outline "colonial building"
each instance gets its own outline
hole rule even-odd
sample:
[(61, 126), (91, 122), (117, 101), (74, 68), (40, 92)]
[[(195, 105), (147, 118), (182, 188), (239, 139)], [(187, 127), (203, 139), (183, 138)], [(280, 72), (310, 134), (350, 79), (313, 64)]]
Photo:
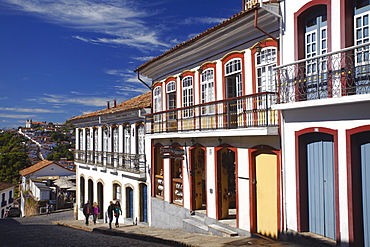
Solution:
[(324, 236), (342, 246), (370, 246), (370, 127), (370, 97), (369, 30), (370, 2), (366, 0), (355, 1), (351, 0), (286, 0), (281, 2), (285, 30), (282, 34), (280, 42), (282, 55), (281, 65), (277, 67), (278, 104), (273, 106), (273, 110), (281, 110), (281, 121), (283, 173), (283, 195), (286, 207), (284, 229), (302, 232), (308, 232)]
[(5, 213), (7, 209), (14, 206), (14, 191), (16, 186), (15, 185), (3, 182), (0, 181), (0, 192), (1, 198), (0, 203), (1, 201), (0, 210), (0, 214), (1, 212), (0, 218), (3, 218)]
[(280, 25), (279, 4), (275, 1), (269, 1), (260, 5), (257, 1), (243, 1), (244, 10), (218, 25), (179, 45), (138, 67), (135, 72), (153, 79), (153, 113), (146, 116), (146, 153), (151, 171), (151, 185), (150, 190), (151, 210), (150, 225), (155, 227), (170, 228), (181, 228), (206, 233), (235, 235), (256, 232), (277, 238), (283, 226), (280, 149), (279, 122), (278, 112), (270, 108), (276, 98), (276, 89), (272, 69), (279, 64), (279, 45)]
[(99, 219), (104, 219), (110, 201), (119, 201), (123, 212), (120, 222), (131, 223), (144, 222), (148, 222), (147, 181), (148, 176), (147, 157), (145, 154), (145, 115), (151, 113), (151, 92), (148, 92), (117, 105), (115, 100), (113, 106), (109, 106), (109, 101), (106, 109), (76, 117), (67, 121), (76, 126), (76, 146), (75, 159), (77, 182), (77, 195), (78, 219), (84, 219), (82, 212), (82, 208), (88, 199), (91, 203), (97, 202), (100, 209)]
[(43, 208), (48, 202), (54, 204), (54, 210), (62, 206), (57, 204), (62, 202), (57, 200), (59, 194), (52, 185), (51, 181), (56, 179), (60, 177), (65, 177), (74, 176), (75, 172), (60, 165), (52, 161), (44, 160), (39, 162), (32, 166), (26, 168), (20, 171), (21, 179), (20, 193), (21, 197), (21, 206), (22, 216), (29, 216), (34, 215), (40, 213), (40, 208)]

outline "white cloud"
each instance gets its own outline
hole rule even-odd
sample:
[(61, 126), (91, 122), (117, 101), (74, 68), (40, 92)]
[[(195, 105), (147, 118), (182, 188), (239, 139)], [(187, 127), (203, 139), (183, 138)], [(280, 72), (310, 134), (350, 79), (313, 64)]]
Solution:
[(0, 107), (0, 110), (6, 111), (21, 112), (39, 113), (65, 113), (65, 111), (59, 111), (61, 110), (55, 111), (57, 110), (40, 109), (21, 108), (10, 108)]
[(216, 25), (221, 23), (228, 18), (224, 18), (206, 17), (190, 17), (185, 19), (184, 20), (179, 22), (179, 24), (186, 25), (201, 24), (209, 24)]
[(149, 90), (149, 89), (145, 87), (146, 88), (137, 88), (126, 86), (116, 86), (116, 87), (119, 91), (116, 93), (126, 95), (129, 93), (127, 92), (138, 92), (143, 94), (144, 93), (148, 92)]
[(168, 47), (169, 45), (161, 41), (159, 37), (159, 33), (148, 26), (144, 19), (156, 14), (155, 10), (146, 11), (142, 6), (139, 1), (125, 0), (120, 1), (116, 0), (22, 0), (1, 0), (16, 9), (25, 12), (35, 15), (50, 22), (63, 26), (96, 33), (104, 37), (88, 38), (79, 35), (72, 37), (84, 42), (95, 43), (100, 43), (118, 45), (125, 45), (142, 49), (154, 49), (159, 46)]
[(35, 116), (36, 115), (22, 115), (6, 114), (0, 114), (0, 117), (5, 118), (31, 118)]
[(153, 56), (147, 56), (145, 57), (132, 57), (133, 59), (141, 61), (149, 61), (155, 57)]

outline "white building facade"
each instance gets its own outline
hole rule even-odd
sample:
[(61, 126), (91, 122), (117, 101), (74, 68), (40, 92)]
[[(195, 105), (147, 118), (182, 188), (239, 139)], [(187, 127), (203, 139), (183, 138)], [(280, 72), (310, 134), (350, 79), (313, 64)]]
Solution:
[(150, 109), (151, 91), (119, 104), (114, 103), (113, 106), (103, 110), (73, 118), (68, 121), (76, 126), (76, 153), (75, 153), (77, 196), (76, 205), (77, 203), (77, 219), (84, 219), (82, 208), (88, 199), (91, 203), (97, 202), (100, 210), (98, 218), (98, 221), (105, 222), (107, 216), (106, 213), (110, 201), (119, 202), (122, 210), (122, 214), (118, 221), (122, 223), (133, 223), (148, 222), (148, 210), (147, 183), (148, 173), (147, 162), (145, 152), (145, 129), (144, 116), (152, 111)]
[(308, 232), (323, 236), (341, 246), (370, 246), (370, 186), (369, 182), (370, 152), (370, 97), (369, 31), (370, 1), (334, 0), (304, 0), (300, 1), (286, 0), (280, 3), (285, 27), (280, 43), (282, 55), (281, 66), (277, 67), (276, 71), (279, 96), (278, 103), (273, 109), (281, 111), (281, 116), (283, 187), (283, 195), (286, 207), (284, 229), (300, 232)]
[[(245, 10), (211, 29), (151, 60), (136, 69), (137, 73), (147, 76), (153, 80), (153, 113), (146, 116), (146, 153), (151, 171), (150, 197), (151, 201), (151, 216), (149, 220), (151, 226), (165, 228), (190, 229), (206, 233), (216, 224), (241, 234), (248, 232), (256, 232), (276, 238), (282, 229), (282, 220), (280, 142), (278, 128), (279, 120), (277, 111), (272, 110), (271, 106), (276, 98), (275, 82), (273, 78), (273, 68), (279, 64), (279, 21), (275, 21), (279, 14), (279, 3), (268, 3), (260, 7), (257, 1), (244, 1)], [(203, 222), (212, 222), (200, 230), (190, 226), (195, 219), (201, 217)]]
[(7, 209), (14, 206), (14, 193), (15, 185), (3, 182), (0, 182), (0, 214), (1, 212), (0, 218), (3, 218)]

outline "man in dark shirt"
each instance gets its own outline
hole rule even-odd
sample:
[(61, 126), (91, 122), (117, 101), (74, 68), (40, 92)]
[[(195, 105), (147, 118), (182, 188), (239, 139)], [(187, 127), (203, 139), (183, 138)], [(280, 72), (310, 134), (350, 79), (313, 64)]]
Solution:
[(88, 221), (89, 217), (92, 213), (93, 212), (92, 209), (89, 199), (85, 205), (84, 203), (83, 209), (83, 213), (85, 216), (86, 220), (85, 223), (87, 227), (88, 225)]
[(109, 221), (108, 220), (109, 224), (109, 228), (111, 229), (111, 224), (113, 220), (113, 214), (115, 207), (115, 206), (111, 200), (110, 203), (110, 204), (107, 210)]

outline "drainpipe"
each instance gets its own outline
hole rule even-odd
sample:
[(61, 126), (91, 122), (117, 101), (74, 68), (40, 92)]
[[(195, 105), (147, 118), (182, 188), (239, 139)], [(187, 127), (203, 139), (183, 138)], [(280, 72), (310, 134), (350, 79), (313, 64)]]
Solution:
[(137, 72), (137, 77), (139, 81), (143, 83), (143, 84), (151, 90), (152, 90), (152, 87), (150, 86), (140, 78), (139, 69)]
[(255, 9), (254, 27), (261, 31), (262, 32), (266, 35), (273, 39), (274, 41), (278, 42), (278, 41), (275, 37), (268, 33), (258, 26), (258, 9)]
[[(287, 210), (286, 193), (287, 195), (286, 188), (286, 163), (285, 154), (284, 149), (285, 151), (285, 145), (282, 145), (285, 143), (284, 136), (285, 130), (285, 126), (281, 123), (285, 120), (283, 120), (283, 116), (280, 112), (279, 130), (281, 138), (280, 138), (281, 155), (282, 169), (281, 174), (283, 187), (282, 188), (283, 200), (282, 205), (284, 208), (283, 223), (283, 227), (286, 232), (287, 228)], [(283, 19), (281, 15), (270, 10), (270, 9), (266, 8), (264, 4), (263, 5), (263, 0), (259, 0), (259, 6), (266, 11), (271, 14), (278, 18), (279, 18), (279, 40), (280, 60), (280, 64), (283, 64), (283, 56), (281, 50), (282, 52), (283, 46), (283, 38), (282, 40), (283, 32)], [(258, 10), (256, 8), (255, 13), (255, 27), (259, 30), (265, 33), (267, 33), (260, 29), (257, 25)], [(285, 5), (285, 0), (279, 0), (278, 3), (284, 2)], [(276, 39), (272, 37), (275, 41), (276, 41)], [(268, 33), (267, 35), (271, 37)]]
[[(283, 19), (281, 15), (265, 7), (264, 3), (263, 5), (263, 0), (259, 0), (259, 4), (261, 8), (278, 18), (279, 18), (279, 50), (282, 51), (283, 45), (283, 41), (282, 37), (283, 33)], [(283, 59), (282, 52), (280, 52), (280, 64), (283, 64)], [(279, 0), (278, 3), (284, 2), (285, 5), (285, 0)]]

